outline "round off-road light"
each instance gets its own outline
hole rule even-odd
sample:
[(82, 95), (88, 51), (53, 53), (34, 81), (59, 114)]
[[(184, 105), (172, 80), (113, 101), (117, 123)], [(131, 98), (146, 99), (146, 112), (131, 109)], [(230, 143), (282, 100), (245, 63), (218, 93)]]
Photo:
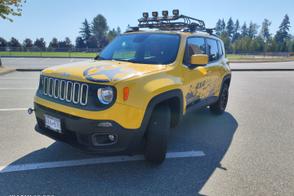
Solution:
[(144, 12), (143, 14), (143, 18), (147, 19), (149, 16), (148, 12)]
[(168, 12), (169, 11), (165, 10), (163, 11), (162, 12), (162, 16), (166, 18), (168, 17)]
[(99, 88), (97, 91), (97, 96), (99, 100), (102, 104), (106, 104), (107, 105), (111, 103), (113, 101), (114, 95), (113, 89), (110, 87), (102, 87), (104, 88)]
[(179, 16), (179, 10), (178, 9), (174, 9), (173, 12), (174, 17), (175, 16)]
[(153, 11), (155, 12), (152, 12), (152, 16), (155, 18), (159, 17), (158, 16), (158, 12), (157, 11)]

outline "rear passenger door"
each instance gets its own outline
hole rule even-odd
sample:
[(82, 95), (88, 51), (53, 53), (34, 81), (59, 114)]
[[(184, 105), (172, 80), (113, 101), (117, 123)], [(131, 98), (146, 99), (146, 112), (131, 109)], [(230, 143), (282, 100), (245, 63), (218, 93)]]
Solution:
[(223, 62), (222, 61), (223, 52), (222, 51), (222, 47), (220, 47), (220, 43), (219, 40), (210, 38), (206, 38), (207, 53), (209, 58), (209, 62), (207, 66), (206, 65), (207, 73), (207, 78), (208, 78), (206, 87), (207, 89), (207, 97), (211, 97), (218, 96), (220, 86), (221, 82), (221, 67)]

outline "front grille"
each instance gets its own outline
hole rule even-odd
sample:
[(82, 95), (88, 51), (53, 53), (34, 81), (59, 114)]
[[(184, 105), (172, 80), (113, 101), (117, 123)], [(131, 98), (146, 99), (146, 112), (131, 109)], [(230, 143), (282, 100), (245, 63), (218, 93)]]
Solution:
[(75, 104), (84, 106), (87, 105), (88, 101), (89, 88), (88, 84), (74, 81), (71, 81), (54, 78), (45, 76), (46, 77), (41, 77), (41, 89), (44, 96), (56, 99), (61, 101)]

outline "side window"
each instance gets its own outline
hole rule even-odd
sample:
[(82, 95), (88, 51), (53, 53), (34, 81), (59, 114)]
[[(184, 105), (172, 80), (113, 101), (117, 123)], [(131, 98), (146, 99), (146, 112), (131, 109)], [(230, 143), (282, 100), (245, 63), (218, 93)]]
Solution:
[(222, 45), (220, 41), (217, 41), (219, 50), (219, 53), (220, 57), (224, 55), (223, 49)]
[(207, 39), (208, 54), (209, 58), (209, 62), (211, 62), (219, 59), (220, 55), (219, 53), (217, 41), (213, 39)]
[(186, 47), (184, 60), (184, 64), (189, 65), (190, 63), (190, 59), (192, 55), (197, 54), (205, 54), (206, 52), (206, 47), (205, 40), (204, 38), (196, 37), (192, 37), (187, 39), (187, 43)]

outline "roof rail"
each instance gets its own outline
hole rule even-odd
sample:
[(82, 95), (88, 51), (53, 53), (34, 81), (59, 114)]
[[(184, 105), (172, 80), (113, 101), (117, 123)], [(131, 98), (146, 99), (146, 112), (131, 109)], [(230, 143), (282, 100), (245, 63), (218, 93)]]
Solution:
[(175, 9), (174, 11), (173, 9), (173, 16), (169, 16), (167, 11), (162, 11), (162, 16), (160, 17), (158, 16), (158, 12), (152, 12), (152, 16), (150, 18), (148, 13), (146, 12), (143, 13), (143, 17), (139, 19), (138, 20), (139, 23), (137, 27), (129, 27), (127, 31), (128, 32), (137, 31), (141, 28), (146, 28), (163, 30), (168, 31), (175, 31), (194, 32), (199, 31), (206, 32), (210, 34), (213, 34), (213, 29), (209, 29), (205, 27), (205, 24), (203, 20), (201, 20), (187, 16), (179, 14), (179, 10)]

